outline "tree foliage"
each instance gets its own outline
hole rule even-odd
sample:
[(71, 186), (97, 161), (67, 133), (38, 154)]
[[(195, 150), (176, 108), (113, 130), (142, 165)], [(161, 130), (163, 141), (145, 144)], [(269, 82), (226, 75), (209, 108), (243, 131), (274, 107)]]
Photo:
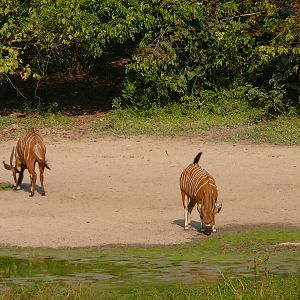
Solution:
[(299, 105), (299, 66), (300, 62), (299, 3), (294, 1), (274, 0), (253, 1), (249, 0), (230, 1), (226, 0), (201, 1), (191, 0), (123, 0), (119, 1), (115, 0), (2, 0), (0, 4), (0, 75), (3, 80), (19, 75), (25, 80), (31, 76), (37, 80), (54, 73), (69, 73), (87, 64), (97, 67), (99, 59), (110, 61), (124, 55), (130, 62), (126, 65), (125, 80), (122, 95), (114, 101), (114, 106), (126, 105), (144, 109), (177, 102), (195, 108), (208, 107), (214, 110), (223, 102), (223, 107), (230, 107), (235, 100), (242, 100), (262, 108), (266, 111), (278, 113)]

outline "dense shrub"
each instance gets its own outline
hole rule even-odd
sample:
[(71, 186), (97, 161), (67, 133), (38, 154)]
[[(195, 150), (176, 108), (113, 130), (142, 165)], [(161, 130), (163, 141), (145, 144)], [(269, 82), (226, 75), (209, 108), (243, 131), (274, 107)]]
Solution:
[(144, 35), (130, 65), (127, 68), (127, 77), (122, 99), (122, 103), (128, 103), (137, 107), (148, 107), (152, 105), (163, 105), (171, 101), (192, 105), (197, 107), (208, 106), (222, 102), (226, 99), (242, 98), (270, 112), (281, 112), (297, 104), (299, 89), (297, 74), (299, 66), (299, 26), (288, 1), (263, 1), (259, 2), (249, 1), (162, 1), (152, 10), (156, 20), (155, 26)]
[(136, 109), (150, 109), (154, 106), (162, 106), (173, 103), (179, 103), (195, 109), (204, 107), (215, 112), (223, 111), (246, 100), (250, 105), (259, 107), (270, 113), (279, 113), (299, 106), (299, 66), (300, 60), (299, 29), (299, 3), (292, 1), (266, 0), (262, 1), (242, 0), (235, 1), (221, 0), (208, 1), (184, 0), (121, 0), (106, 0), (102, 1), (86, 0), (33, 0), (29, 1), (13, 0), (2, 0), (0, 6), (0, 78), (5, 80), (20, 75), (24, 80), (31, 76), (37, 80), (50, 74), (74, 72), (78, 68), (99, 66), (99, 59), (103, 65), (120, 57), (126, 57), (129, 62), (125, 67), (125, 79), (122, 95), (114, 101), (114, 107), (128, 105)]

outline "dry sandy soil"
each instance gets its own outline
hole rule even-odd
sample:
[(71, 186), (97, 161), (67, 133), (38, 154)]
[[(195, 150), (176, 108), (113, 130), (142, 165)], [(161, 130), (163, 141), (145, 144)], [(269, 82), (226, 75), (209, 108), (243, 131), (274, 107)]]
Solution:
[[(37, 247), (92, 246), (112, 244), (170, 244), (186, 242), (204, 236), (195, 229), (188, 232), (183, 231), (183, 211), (179, 188), (179, 174), (191, 162), (198, 151), (204, 151), (200, 164), (215, 177), (219, 191), (219, 199), (223, 204), (223, 209), (216, 219), (219, 234), (227, 227), (240, 225), (273, 224), (287, 224), (299, 226), (300, 220), (300, 147), (203, 142), (200, 137), (185, 138), (181, 137), (172, 138), (150, 137), (118, 138), (114, 137), (67, 139), (60, 140), (46, 135), (47, 157), (52, 170), (46, 170), (45, 177), (46, 197), (41, 197), (38, 181), (38, 191), (33, 198), (29, 198), (29, 176), (26, 172), (22, 191), (0, 191), (0, 244)], [(8, 161), (11, 150), (16, 141), (0, 141), (0, 159)], [(0, 171), (0, 182), (12, 182), (12, 175), (1, 166)], [(194, 229), (199, 226), (199, 213), (194, 209), (192, 216)]]

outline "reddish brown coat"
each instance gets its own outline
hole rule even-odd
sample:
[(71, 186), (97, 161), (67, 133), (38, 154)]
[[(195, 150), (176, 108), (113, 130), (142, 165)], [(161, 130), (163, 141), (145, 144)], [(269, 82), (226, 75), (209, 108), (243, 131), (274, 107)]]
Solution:
[[(38, 163), (40, 175), (41, 189), (41, 194), (45, 196), (44, 181), (44, 175), (43, 175), (45, 167), (50, 169), (46, 161), (46, 148), (43, 140), (41, 136), (38, 132), (33, 129), (31, 129), (21, 137), (19, 139), (16, 146), (16, 149), (13, 148), (10, 159), (10, 165), (6, 164), (3, 160), (4, 167), (7, 169), (12, 171), (15, 183), (15, 188), (19, 190), (23, 179), (24, 170), (27, 169), (31, 176), (31, 187), (30, 196), (34, 195), (36, 180), (35, 164)], [(13, 157), (15, 154), (15, 164), (13, 167)], [(20, 176), (17, 179), (17, 174)]]
[(191, 227), (190, 219), (190, 215), (195, 205), (196, 205), (199, 212), (202, 225), (206, 228), (210, 228), (213, 230), (215, 219), (215, 214), (220, 212), (221, 206), (217, 206), (218, 192), (217, 187), (214, 179), (208, 172), (198, 165), (198, 162), (200, 158), (202, 153), (200, 152), (195, 158), (193, 163), (188, 166), (181, 174), (180, 179), (180, 186), (183, 206), (185, 211), (185, 229)]

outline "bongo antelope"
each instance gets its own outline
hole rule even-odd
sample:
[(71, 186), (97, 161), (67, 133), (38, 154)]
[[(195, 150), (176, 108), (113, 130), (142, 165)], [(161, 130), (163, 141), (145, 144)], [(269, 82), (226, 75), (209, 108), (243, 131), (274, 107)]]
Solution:
[[(46, 161), (45, 156), (46, 152), (46, 148), (42, 138), (40, 134), (33, 129), (31, 129), (21, 137), (19, 139), (17, 143), (16, 148), (13, 147), (10, 158), (10, 163), (9, 165), (3, 162), (5, 169), (12, 171), (14, 180), (14, 188), (18, 190), (21, 188), (21, 184), (23, 179), (24, 170), (27, 169), (30, 174), (31, 180), (31, 185), (30, 196), (34, 195), (36, 180), (35, 164), (38, 163), (40, 175), (41, 193), (44, 197), (45, 193), (44, 184), (44, 168), (50, 169)], [(13, 158), (15, 155), (15, 165), (13, 165)], [(19, 175), (17, 179), (17, 174)]]
[(197, 205), (197, 209), (200, 215), (201, 225), (201, 230), (207, 233), (216, 232), (215, 223), (215, 214), (220, 212), (222, 205), (217, 203), (218, 193), (214, 178), (205, 170), (198, 165), (199, 160), (202, 154), (202, 151), (195, 156), (193, 163), (188, 166), (181, 174), (180, 179), (180, 186), (184, 211), (184, 221), (185, 219), (184, 229), (187, 230), (191, 227), (191, 213), (195, 205)]

